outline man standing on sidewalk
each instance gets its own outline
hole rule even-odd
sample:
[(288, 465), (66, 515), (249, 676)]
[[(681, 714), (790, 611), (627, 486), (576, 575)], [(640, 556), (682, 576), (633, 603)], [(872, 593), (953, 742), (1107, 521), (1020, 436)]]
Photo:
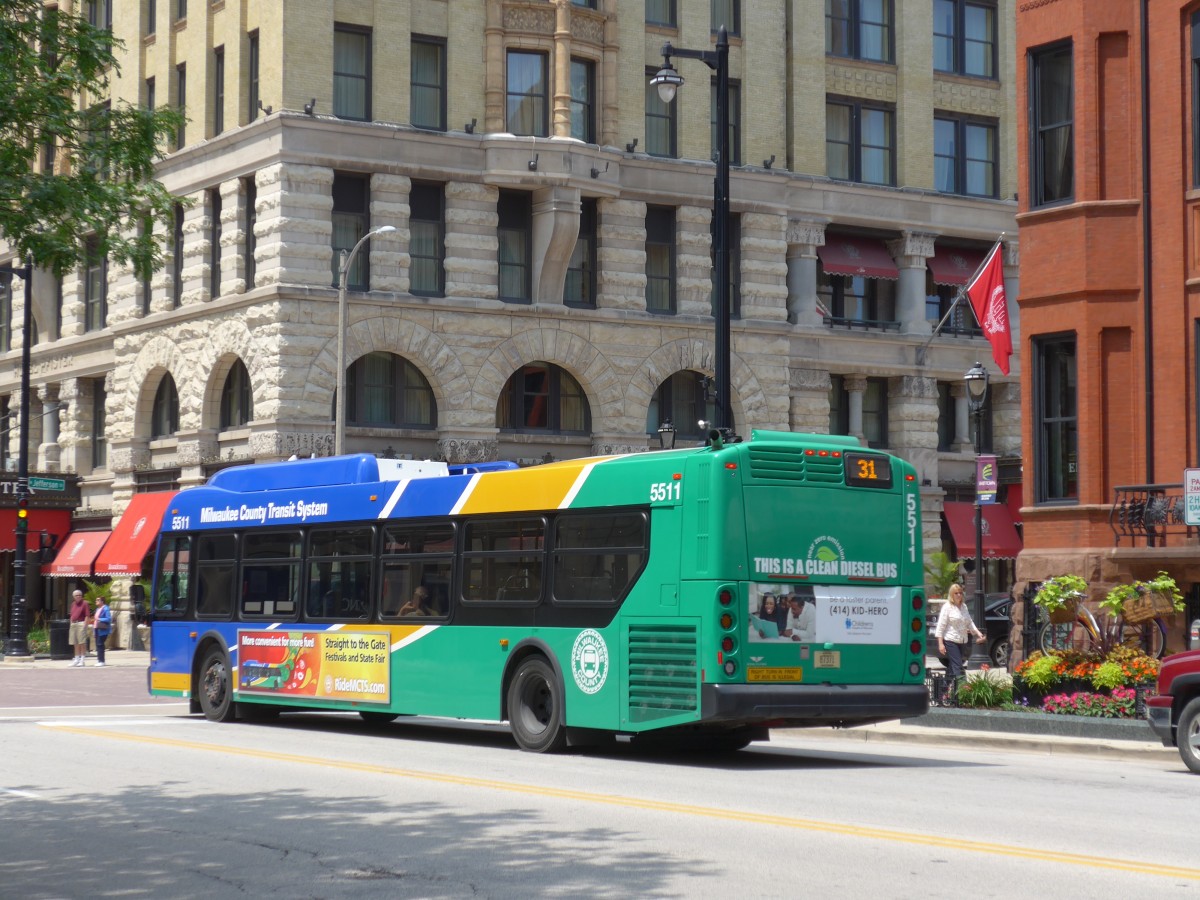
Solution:
[(77, 589), (73, 594), (73, 600), (70, 610), (69, 640), (75, 647), (75, 656), (71, 666), (76, 667), (84, 665), (89, 637), (88, 622), (90, 611), (88, 604), (84, 598), (83, 592)]

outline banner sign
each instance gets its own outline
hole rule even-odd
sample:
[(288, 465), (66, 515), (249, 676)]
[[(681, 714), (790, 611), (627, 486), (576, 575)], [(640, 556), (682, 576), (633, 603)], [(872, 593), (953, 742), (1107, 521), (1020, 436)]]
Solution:
[(976, 485), (978, 502), (982, 504), (995, 504), (998, 488), (998, 474), (997, 457), (993, 455), (979, 455), (976, 459)]
[(390, 700), (389, 634), (385, 632), (238, 630), (238, 690), (242, 693), (290, 697), (308, 697), (326, 700), (387, 704)]

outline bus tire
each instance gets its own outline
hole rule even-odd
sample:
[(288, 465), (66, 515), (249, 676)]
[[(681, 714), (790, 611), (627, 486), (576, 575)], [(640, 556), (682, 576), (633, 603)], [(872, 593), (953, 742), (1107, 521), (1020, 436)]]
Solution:
[(518, 746), (527, 751), (540, 753), (560, 751), (567, 743), (562, 694), (551, 666), (541, 656), (531, 656), (520, 663), (509, 685), (507, 703), (511, 730)]
[(376, 726), (389, 724), (398, 718), (399, 714), (379, 711), (367, 710), (359, 710), (358, 713), (362, 720), (369, 725)]
[(235, 718), (236, 710), (232, 695), (230, 666), (225, 651), (217, 646), (206, 653), (199, 671), (197, 691), (202, 712), (208, 720), (219, 722), (229, 722)]

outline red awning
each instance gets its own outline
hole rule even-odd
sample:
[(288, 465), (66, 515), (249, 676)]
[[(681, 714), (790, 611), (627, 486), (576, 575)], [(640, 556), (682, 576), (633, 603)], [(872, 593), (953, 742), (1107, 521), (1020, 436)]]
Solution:
[[(68, 509), (39, 509), (30, 507), (29, 512), (28, 525), (27, 550), (31, 551), (39, 549), (40, 533), (44, 531), (59, 537), (67, 534), (70, 530), (72, 511)], [(11, 552), (15, 550), (16, 544), (15, 536), (17, 517), (15, 508), (0, 509), (0, 552)]]
[(70, 534), (61, 546), (53, 562), (47, 567), (42, 569), (42, 574), (57, 577), (90, 577), (93, 573), (93, 562), (112, 533), (108, 530), (100, 531), (74, 532)]
[(927, 265), (935, 283), (942, 285), (965, 285), (976, 272), (984, 260), (986, 252), (956, 247), (935, 247), (936, 255), (927, 259)]
[(164, 513), (177, 491), (134, 494), (132, 499), (96, 562), (95, 571), (96, 576), (115, 576), (140, 577), (142, 573), (142, 562), (158, 537)]
[(873, 278), (898, 279), (900, 272), (880, 239), (832, 234), (827, 234), (825, 244), (816, 248), (823, 268), (827, 274), (838, 274)]
[[(1016, 531), (1008, 507), (1002, 504), (983, 504), (982, 509), (983, 513), (982, 532), (982, 551), (985, 558), (1015, 558), (1022, 548), (1022, 542)], [(944, 513), (960, 557), (973, 557), (975, 550), (975, 504), (967, 502), (947, 502), (944, 506)]]

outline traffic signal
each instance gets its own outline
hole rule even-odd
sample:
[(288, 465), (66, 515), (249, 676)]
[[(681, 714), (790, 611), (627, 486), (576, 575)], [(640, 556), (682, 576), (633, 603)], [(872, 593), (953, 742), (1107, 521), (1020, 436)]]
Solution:
[(29, 501), (27, 497), (20, 497), (17, 502), (17, 518), (16, 529), (20, 532), (28, 532)]

